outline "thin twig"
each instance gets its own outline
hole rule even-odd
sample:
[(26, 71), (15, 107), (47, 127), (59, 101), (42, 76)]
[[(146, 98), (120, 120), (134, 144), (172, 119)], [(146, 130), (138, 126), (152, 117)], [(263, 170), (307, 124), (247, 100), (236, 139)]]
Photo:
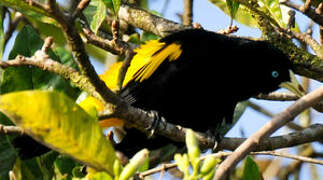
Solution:
[(51, 47), (53, 43), (53, 39), (54, 41), (53, 37), (47, 37), (45, 40), (41, 50), (42, 51), (45, 53), (49, 53), (48, 52)]
[(9, 126), (1, 125), (0, 123), (0, 135), (22, 135), (24, 134), (24, 130), (21, 128), (17, 126)]
[(311, 7), (312, 1), (313, 0), (306, 0), (306, 1), (303, 6), (300, 7), (300, 9), (301, 11), (306, 13)]
[(132, 50), (131, 46), (127, 43), (119, 39), (116, 40), (118, 41), (113, 42), (112, 40), (104, 39), (96, 35), (95, 34), (91, 29), (84, 24), (82, 29), (85, 36), (87, 40), (86, 39), (86, 43), (88, 43), (92, 44), (109, 52), (116, 55), (123, 55), (128, 51), (132, 51)]
[(91, 0), (81, 0), (77, 6), (74, 13), (73, 12), (72, 18), (74, 19), (88, 6)]
[(281, 28), (276, 28), (275, 30), (279, 32), (284, 34), (290, 38), (294, 38), (310, 46), (319, 58), (323, 59), (323, 47), (308, 33), (301, 33), (295, 32)]
[(267, 100), (280, 101), (294, 101), (298, 99), (299, 99), (296, 95), (292, 93), (278, 92), (271, 92), (273, 93), (265, 94), (260, 94), (256, 96), (254, 96), (254, 98), (259, 99)]
[[(248, 154), (253, 155), (265, 155), (276, 156), (291, 159), (304, 162), (315, 164), (319, 164), (321, 165), (323, 164), (323, 160), (320, 160), (303, 156), (301, 155), (296, 155), (285, 153), (274, 151), (261, 151), (259, 152), (251, 152)], [(147, 176), (157, 173), (161, 172), (166, 171), (172, 168), (176, 168), (178, 164), (174, 163), (169, 163), (165, 164), (162, 164), (161, 166), (154, 168), (148, 170), (140, 173), (137, 175), (142, 179)], [(234, 152), (223, 152), (221, 151), (216, 153), (207, 155), (199, 158), (202, 160), (203, 160), (208, 157), (211, 156), (215, 158), (221, 158), (229, 156)]]
[[(280, 172), (278, 174), (279, 179), (288, 179), (288, 176), (296, 170), (300, 168), (300, 167), (303, 163), (303, 161), (295, 161), (280, 169)], [(301, 152), (298, 154), (301, 156), (308, 157), (312, 157), (314, 153), (313, 147), (309, 146)]]
[(184, 0), (184, 8), (183, 19), (182, 17), (183, 21), (183, 24), (187, 26), (191, 26), (193, 21), (193, 0)]
[(291, 121), (299, 114), (304, 110), (310, 107), (319, 101), (323, 99), (323, 86), (318, 88), (312, 92), (304, 96), (297, 101), (292, 105), (276, 116), (271, 121), (266, 124), (258, 131), (250, 137), (234, 151), (234, 153), (230, 156), (222, 163), (220, 165), (215, 176), (215, 180), (221, 179), (225, 179), (230, 171), (235, 167), (238, 162), (242, 159), (250, 152), (254, 149), (256, 145), (260, 143), (263, 138), (267, 137), (281, 127)]
[(26, 20), (23, 14), (22, 14), (18, 12), (14, 20), (13, 18), (13, 21), (10, 21), (9, 25), (4, 37), (5, 39), (4, 41), (5, 47), (7, 43), (12, 36), (13, 32), (15, 31), (17, 27), (20, 22)]
[[(284, 5), (285, 5), (294, 9), (303, 13), (315, 22), (321, 26), (323, 26), (323, 15), (321, 15), (315, 12), (315, 10), (310, 7), (306, 9), (302, 8), (304, 6), (298, 5), (296, 4), (291, 2), (288, 0), (284, 0), (279, 2)], [(304, 11), (305, 10), (307, 11)]]
[(323, 165), (323, 160), (320, 160), (299, 155), (295, 155), (286, 153), (283, 153), (275, 151), (265, 151), (261, 152), (254, 152), (249, 154), (256, 155), (269, 155), (282, 157), (296, 160), (310, 163)]
[(32, 66), (37, 67), (45, 71), (53, 72), (53, 73), (57, 74), (70, 81), (78, 87), (83, 90), (95, 97), (99, 99), (100, 95), (96, 92), (87, 78), (79, 73), (78, 71), (73, 68), (64, 65), (59, 63), (59, 62), (52, 60), (45, 52), (41, 51), (37, 51), (34, 56), (30, 57), (26, 57), (19, 55), (14, 59), (6, 61), (0, 61), (0, 67), (3, 68), (22, 66)]
[(237, 32), (239, 29), (236, 25), (232, 26), (231, 25), (226, 29), (224, 29), (217, 32), (218, 33), (222, 34), (227, 35)]

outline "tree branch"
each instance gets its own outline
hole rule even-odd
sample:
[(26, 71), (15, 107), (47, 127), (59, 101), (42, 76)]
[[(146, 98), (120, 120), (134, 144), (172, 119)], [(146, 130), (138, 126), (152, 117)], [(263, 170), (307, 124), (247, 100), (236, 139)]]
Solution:
[(315, 12), (315, 10), (310, 7), (306, 8), (303, 8), (303, 6), (299, 5), (296, 4), (291, 2), (288, 0), (284, 0), (280, 2), (282, 4), (292, 8), (300, 12), (301, 12), (307, 16), (315, 22), (321, 26), (323, 26), (323, 15), (321, 15)]
[[(17, 56), (14, 60), (4, 61), (0, 61), (0, 67), (3, 68), (19, 66), (31, 65), (60, 75), (66, 79), (69, 80), (79, 87), (87, 92), (93, 96), (98, 98), (99, 94), (93, 88), (88, 80), (80, 74), (74, 69), (63, 65), (51, 59), (42, 51), (37, 51), (34, 56), (29, 58), (22, 56)], [(323, 126), (319, 125), (314, 125), (309, 128), (302, 131), (293, 133), (283, 136), (274, 137), (265, 139), (257, 146), (256, 150), (271, 150), (279, 148), (295, 146), (301, 144), (321, 140), (316, 138), (322, 137), (323, 133)], [(187, 129), (170, 123), (162, 123), (158, 128), (157, 134), (160, 134), (169, 137), (175, 141), (185, 142), (185, 130)], [(149, 127), (153, 121), (148, 113), (135, 108), (130, 108), (137, 113), (135, 115), (133, 118), (131, 112), (119, 116), (121, 117), (125, 117), (130, 119), (125, 119), (128, 123), (134, 121), (136, 125), (142, 128), (138, 128), (145, 132), (147, 131), (145, 127)], [(233, 150), (239, 146), (245, 139), (243, 138), (224, 138), (218, 145), (218, 149), (226, 149)], [(210, 148), (214, 147), (214, 143), (213, 138), (209, 137), (202, 133), (197, 133), (200, 143), (203, 148)]]
[[(292, 147), (303, 144), (316, 141), (321, 141), (323, 136), (323, 125), (319, 124), (315, 124), (303, 130), (294, 132), (284, 135), (264, 138), (255, 146), (253, 151), (270, 151), (283, 148)], [(248, 139), (246, 138), (223, 138), (221, 142), (219, 143), (218, 148), (219, 149), (224, 149), (233, 151), (240, 145), (245, 141)]]
[(280, 101), (293, 101), (299, 99), (296, 95), (292, 93), (276, 92), (271, 92), (273, 93), (265, 94), (260, 94), (254, 97), (254, 98), (259, 99), (267, 100)]
[(228, 174), (236, 165), (236, 164), (250, 152), (254, 150), (256, 146), (259, 142), (263, 140), (263, 138), (267, 137), (281, 127), (291, 121), (299, 114), (305, 109), (310, 107), (319, 101), (323, 99), (323, 86), (306, 95), (301, 98), (292, 105), (276, 116), (271, 121), (266, 124), (258, 131), (250, 137), (234, 151), (234, 153), (225, 160), (219, 167), (217, 171), (215, 179), (224, 179)]
[(3, 68), (22, 66), (29, 66), (29, 65), (43, 69), (41, 70), (52, 72), (61, 76), (67, 80), (71, 81), (74, 84), (81, 89), (92, 95), (92, 96), (97, 98), (100, 99), (101, 97), (95, 90), (89, 81), (88, 78), (82, 75), (76, 70), (72, 68), (59, 63), (59, 62), (53, 60), (43, 51), (40, 50), (36, 52), (34, 56), (30, 57), (26, 57), (19, 55), (14, 59), (6, 61), (0, 61), (0, 67)]
[(184, 0), (184, 7), (183, 20), (183, 24), (187, 26), (191, 26), (193, 21), (193, 0)]
[(310, 163), (323, 165), (323, 160), (320, 160), (316, 159), (303, 156), (299, 155), (295, 155), (291, 154), (278, 152), (274, 151), (266, 151), (262, 152), (253, 152), (249, 154), (256, 155), (269, 155), (282, 157), (296, 160)]
[(0, 124), (0, 135), (20, 135), (24, 134), (24, 130), (21, 128), (17, 126), (5, 126)]
[(86, 76), (94, 88), (97, 93), (102, 97), (98, 99), (102, 100), (106, 103), (111, 103), (115, 105), (125, 104), (125, 102), (111, 91), (99, 77), (89, 59), (89, 57), (85, 49), (84, 44), (75, 26), (75, 22), (71, 14), (65, 15), (60, 10), (57, 5), (55, 0), (47, 0), (47, 4), (38, 6), (46, 11), (48, 11), (53, 18), (61, 25), (61, 27), (67, 38), (67, 41), (72, 50), (73, 55), (77, 62), (81, 70), (82, 75)]
[[(300, 155), (296, 155), (274, 151), (261, 151), (259, 152), (252, 152), (248, 154), (253, 155), (265, 155), (276, 156), (286, 158), (308, 163), (317, 164), (323, 165), (323, 160), (319, 160)], [(156, 167), (140, 173), (137, 175), (142, 179), (144, 179), (144, 177), (163, 171), (173, 168), (177, 167), (177, 164), (175, 163), (169, 163), (165, 164), (161, 165), (163, 166)], [(232, 154), (234, 152), (218, 152), (216, 153), (204, 156), (200, 158), (202, 160), (209, 156), (219, 159), (226, 157)]]
[(165, 36), (170, 34), (173, 32), (189, 28), (188, 26), (185, 26), (166, 19), (152, 14), (144, 10), (134, 6), (122, 4), (120, 8), (119, 13), (119, 18), (134, 26), (144, 30), (155, 34), (161, 37), (165, 37)]
[[(248, 107), (249, 107), (255, 110), (256, 111), (261, 113), (266, 116), (270, 118), (273, 118), (274, 116), (274, 114), (265, 109), (258, 105), (249, 101), (248, 102)], [(299, 131), (304, 129), (304, 128), (297, 124), (293, 122), (290, 122), (286, 124), (287, 127), (294, 130), (298, 130)]]

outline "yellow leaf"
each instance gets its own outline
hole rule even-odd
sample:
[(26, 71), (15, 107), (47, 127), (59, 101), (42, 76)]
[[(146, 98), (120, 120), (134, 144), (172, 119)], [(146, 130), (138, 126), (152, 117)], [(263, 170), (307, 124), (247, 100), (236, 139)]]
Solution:
[(7, 115), (15, 124), (23, 128), (25, 132), (41, 143), (59, 152), (70, 155), (77, 160), (82, 162), (99, 171), (105, 171), (113, 175), (113, 165), (116, 158), (113, 147), (103, 134), (96, 120), (83, 111), (74, 101), (62, 93), (36, 90), (34, 91), (21, 91), (0, 96), (0, 111)]

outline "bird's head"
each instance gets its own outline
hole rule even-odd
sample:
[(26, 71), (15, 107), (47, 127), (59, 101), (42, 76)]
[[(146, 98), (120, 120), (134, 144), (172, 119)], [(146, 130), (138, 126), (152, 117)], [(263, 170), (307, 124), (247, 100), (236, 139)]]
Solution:
[(258, 82), (262, 84), (261, 87), (262, 87), (261, 92), (264, 93), (268, 93), (273, 91), (281, 87), (285, 88), (296, 94), (299, 97), (305, 94), (300, 87), (301, 87), (298, 83), (293, 72), (293, 68), (292, 63), (288, 57), (284, 53), (278, 49), (274, 47), (269, 43), (264, 41), (260, 41), (257, 47), (259, 51), (255, 53), (261, 58), (257, 63), (259, 68), (256, 71), (258, 72), (253, 76), (260, 76), (258, 77), (253, 77), (257, 79), (259, 78)]

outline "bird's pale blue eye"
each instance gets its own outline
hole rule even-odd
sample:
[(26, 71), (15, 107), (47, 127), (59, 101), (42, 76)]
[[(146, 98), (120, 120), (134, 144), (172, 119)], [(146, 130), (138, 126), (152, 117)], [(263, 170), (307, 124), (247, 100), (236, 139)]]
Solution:
[(276, 71), (272, 71), (272, 77), (277, 78), (279, 75), (280, 74)]

